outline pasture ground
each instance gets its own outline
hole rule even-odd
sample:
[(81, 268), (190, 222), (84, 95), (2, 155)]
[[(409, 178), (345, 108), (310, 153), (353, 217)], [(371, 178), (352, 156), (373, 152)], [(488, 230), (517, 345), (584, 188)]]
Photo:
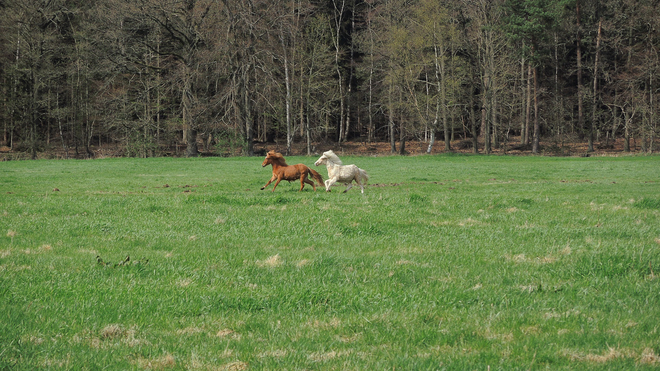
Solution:
[[(271, 177), (270, 168), (260, 168), (262, 158), (132, 159), (121, 158), (85, 161), (15, 161), (0, 163), (0, 370), (58, 369), (243, 370), (271, 369), (400, 370), (657, 369), (660, 365), (660, 156), (573, 158), (436, 155), (405, 157), (343, 157), (344, 164), (354, 163), (370, 172), (370, 184), (363, 195), (355, 188), (343, 195), (341, 185), (329, 193), (284, 182), (274, 192), (258, 190)], [(316, 157), (287, 157), (287, 162), (312, 165)]]

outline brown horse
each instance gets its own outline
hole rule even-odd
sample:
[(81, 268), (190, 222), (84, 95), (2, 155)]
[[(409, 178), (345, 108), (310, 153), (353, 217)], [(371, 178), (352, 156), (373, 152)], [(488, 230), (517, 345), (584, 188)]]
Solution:
[(300, 179), (301, 185), (300, 192), (304, 187), (305, 182), (306, 183), (311, 185), (316, 192), (316, 187), (313, 181), (306, 179), (310, 173), (320, 186), (324, 184), (323, 178), (319, 173), (303, 164), (287, 165), (285, 160), (281, 153), (272, 150), (267, 153), (266, 157), (262, 164), (262, 168), (270, 164), (272, 165), (272, 178), (260, 189), (263, 190), (272, 182), (277, 179), (277, 181), (274, 185), (272, 190), (273, 192), (282, 179), (291, 182), (291, 181)]

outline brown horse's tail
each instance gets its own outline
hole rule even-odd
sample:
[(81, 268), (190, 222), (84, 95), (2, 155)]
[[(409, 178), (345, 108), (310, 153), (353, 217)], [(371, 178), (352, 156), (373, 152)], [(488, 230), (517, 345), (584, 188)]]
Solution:
[(320, 186), (324, 186), (324, 182), (323, 178), (320, 173), (308, 167), (309, 170), (313, 177), (317, 182)]

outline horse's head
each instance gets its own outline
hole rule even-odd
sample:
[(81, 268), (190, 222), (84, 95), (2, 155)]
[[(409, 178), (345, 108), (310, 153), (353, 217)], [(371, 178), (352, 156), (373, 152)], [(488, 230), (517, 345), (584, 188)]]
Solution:
[(267, 153), (267, 154), (262, 164), (262, 168), (270, 164), (276, 164), (284, 166), (286, 166), (286, 163), (282, 154), (275, 151), (276, 150), (272, 150)]
[(316, 166), (318, 166), (322, 164), (326, 164), (328, 159), (329, 158), (324, 154), (313, 164)]

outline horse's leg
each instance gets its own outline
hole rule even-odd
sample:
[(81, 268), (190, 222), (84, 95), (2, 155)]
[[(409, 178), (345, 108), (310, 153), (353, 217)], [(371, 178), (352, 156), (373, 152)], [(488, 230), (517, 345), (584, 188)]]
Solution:
[(301, 173), (300, 181), (301, 185), (299, 192), (303, 190), (304, 186), (304, 183), (307, 182), (306, 178), (306, 174), (305, 173)]
[(275, 190), (275, 189), (282, 179), (283, 178), (278, 177), (277, 180), (277, 181), (274, 185), (272, 191), (273, 193)]
[(270, 183), (271, 185), (271, 182), (277, 178), (274, 174), (269, 181), (262, 187), (261, 186), (261, 190), (264, 190)]
[(331, 190), (331, 186), (337, 181), (337, 177), (332, 177), (334, 178), (329, 179), (324, 182), (326, 187), (326, 192), (330, 192)]
[(359, 168), (358, 167), (358, 172), (356, 175), (355, 179), (356, 183), (360, 186), (361, 190), (361, 193), (364, 193), (364, 187), (366, 183), (364, 177), (363, 179), (362, 174)]
[(352, 188), (353, 184), (352, 185), (352, 181), (348, 183), (345, 183), (347, 187), (344, 192), (345, 193)]
[(313, 188), (314, 191), (316, 191), (315, 183), (309, 179), (305, 178), (304, 181), (305, 183), (310, 184)]
[(314, 191), (316, 191), (316, 189), (315, 182), (311, 179), (309, 179), (310, 175), (313, 177), (313, 175), (310, 168), (306, 168), (305, 170), (306, 171), (302, 173), (302, 178), (301, 180), (308, 184), (310, 184), (313, 188)]
[(356, 184), (361, 188), (361, 193), (364, 193), (364, 188), (363, 181), (360, 176), (359, 174), (358, 174), (355, 179)]

